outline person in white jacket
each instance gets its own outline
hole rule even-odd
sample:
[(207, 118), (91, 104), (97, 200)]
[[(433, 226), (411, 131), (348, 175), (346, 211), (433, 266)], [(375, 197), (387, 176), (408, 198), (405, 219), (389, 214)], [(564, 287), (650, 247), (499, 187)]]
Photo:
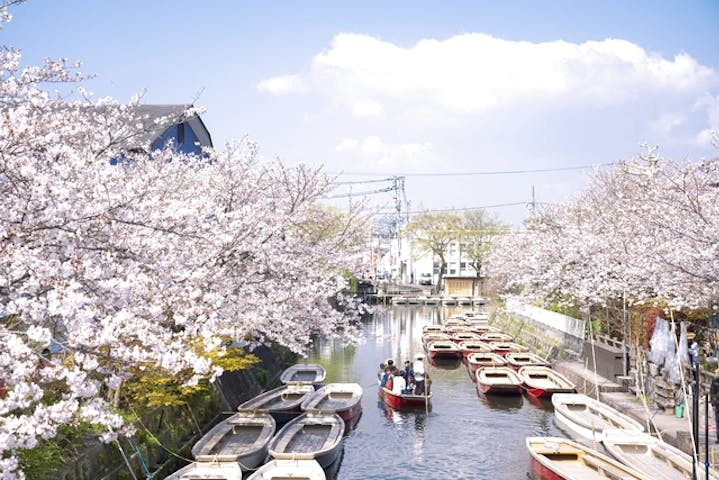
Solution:
[(393, 379), (392, 392), (397, 395), (401, 395), (405, 393), (406, 387), (406, 381), (404, 375), (404, 371), (400, 370), (395, 370), (395, 375)]
[(415, 360), (412, 367), (415, 385), (414, 395), (423, 395), (425, 390), (425, 366), (423, 362), (424, 357), (422, 354), (418, 354), (415, 356)]

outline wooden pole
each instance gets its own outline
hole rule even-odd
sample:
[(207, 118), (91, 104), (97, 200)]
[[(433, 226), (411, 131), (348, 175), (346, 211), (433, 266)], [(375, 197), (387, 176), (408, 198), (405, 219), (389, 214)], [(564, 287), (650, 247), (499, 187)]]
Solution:
[(426, 413), (428, 413), (428, 390), (427, 377), (426, 368), (423, 376), (424, 380), (424, 389), (425, 401)]

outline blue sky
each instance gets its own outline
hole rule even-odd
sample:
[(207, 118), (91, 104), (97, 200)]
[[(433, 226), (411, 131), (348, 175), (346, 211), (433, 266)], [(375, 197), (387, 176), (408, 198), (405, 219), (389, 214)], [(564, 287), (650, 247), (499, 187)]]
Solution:
[[(350, 2), (128, 1), (31, 0), (10, 10), (15, 17), (0, 33), (2, 44), (20, 48), (27, 63), (36, 63), (47, 56), (83, 61), (83, 71), (97, 76), (85, 85), (98, 97), (110, 96), (123, 101), (144, 90), (146, 103), (194, 103), (207, 109), (203, 117), (217, 146), (247, 134), (258, 142), (262, 156), (322, 165), (330, 172), (344, 172), (339, 181), (381, 180), (392, 175), (406, 175), (405, 187), (411, 210), (519, 204), (490, 210), (515, 224), (525, 216), (533, 188), (538, 202), (561, 202), (585, 184), (585, 171), (572, 168), (609, 163), (637, 155), (643, 142), (658, 146), (665, 157), (694, 159), (718, 154), (709, 141), (719, 122), (719, 4), (716, 0), (603, 2), (549, 1), (466, 2), (376, 1)], [(354, 199), (364, 192), (382, 189), (390, 183), (352, 184)], [(367, 195), (370, 204), (392, 207), (391, 193)], [(480, 175), (487, 172), (556, 169), (568, 170), (539, 173)], [(343, 194), (351, 188), (343, 185), (336, 193)]]

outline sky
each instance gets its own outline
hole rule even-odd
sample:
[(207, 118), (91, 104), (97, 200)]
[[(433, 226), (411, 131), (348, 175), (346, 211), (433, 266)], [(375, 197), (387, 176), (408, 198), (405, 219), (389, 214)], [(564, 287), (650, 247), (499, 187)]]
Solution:
[[(207, 109), (202, 116), (216, 147), (246, 136), (257, 142), (263, 158), (318, 165), (338, 178), (333, 201), (345, 207), (363, 200), (383, 212), (396, 212), (395, 194), (400, 200), (401, 214), (411, 216), (422, 210), (454, 209), (457, 213), (482, 207), (506, 222), (517, 224), (527, 216), (533, 200), (539, 205), (565, 202), (585, 186), (591, 170), (640, 155), (643, 144), (658, 145), (660, 156), (692, 162), (719, 154), (711, 144), (712, 132), (719, 128), (719, 0), (655, 1), (403, 1), (324, 2), (318, 1), (139, 1), (31, 0), (10, 9), (14, 19), (0, 31), (0, 44), (21, 49), (26, 65), (61, 56), (82, 62), (82, 71), (95, 77), (82, 84), (98, 98), (111, 97), (126, 103), (136, 93), (144, 93), (143, 104), (193, 104)], [(404, 195), (392, 189), (394, 177), (403, 177)]]

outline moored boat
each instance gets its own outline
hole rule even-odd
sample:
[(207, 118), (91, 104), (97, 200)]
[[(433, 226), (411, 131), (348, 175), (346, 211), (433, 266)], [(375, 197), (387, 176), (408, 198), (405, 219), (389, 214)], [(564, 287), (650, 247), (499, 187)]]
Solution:
[(493, 352), (503, 356), (510, 352), (528, 352), (529, 348), (525, 346), (512, 342), (504, 342), (492, 341), (487, 343), (492, 347)]
[(317, 389), (324, 383), (326, 376), (326, 370), (320, 364), (295, 364), (283, 371), (280, 377), (280, 381), (284, 384), (311, 384)]
[(276, 423), (272, 416), (265, 411), (241, 411), (217, 424), (204, 435), (192, 448), (192, 455), (197, 462), (237, 462), (243, 471), (253, 470), (259, 465), (263, 463), (267, 455), (267, 446), (276, 431)]
[(249, 480), (285, 480), (289, 479), (296, 480), (326, 480), (326, 476), (322, 467), (318, 464), (316, 460), (272, 460), (262, 466), (246, 479)]
[[(610, 455), (623, 463), (640, 471), (655, 480), (683, 480), (692, 478), (692, 456), (665, 442), (645, 432), (620, 430), (606, 430), (604, 434), (603, 445)], [(696, 468), (697, 479), (706, 480), (705, 467), (701, 462)], [(719, 472), (710, 468), (710, 478), (719, 478)]]
[(234, 462), (193, 462), (164, 478), (167, 480), (194, 480), (201, 479), (224, 480), (242, 480), (243, 472), (238, 463)]
[(451, 341), (451, 335), (444, 333), (438, 333), (432, 332), (430, 333), (426, 333), (422, 335), (422, 342), (424, 350), (426, 351), (428, 344), (433, 342), (440, 341)]
[(556, 437), (526, 437), (526, 445), (530, 455), (531, 467), (535, 480), (652, 480), (651, 478), (595, 450), (564, 438)]
[(457, 344), (450, 340), (440, 340), (438, 341), (432, 341), (426, 344), (426, 349), (430, 358), (435, 360), (446, 359), (462, 359), (462, 352)]
[(487, 332), (480, 335), (481, 340), (488, 342), (512, 342), (513, 338), (512, 336), (505, 333), (499, 332), (491, 332)]
[(288, 459), (315, 460), (324, 468), (330, 465), (338, 458), (341, 451), (342, 442), (345, 426), (344, 422), (339, 415), (319, 412), (307, 412), (292, 420), (279, 430), (268, 446), (268, 452), (275, 459)]
[(303, 411), (315, 410), (321, 410), (325, 412), (333, 412), (339, 415), (345, 421), (345, 431), (347, 432), (353, 428), (360, 415), (362, 408), (361, 402), (363, 391), (362, 387), (356, 383), (330, 383), (311, 394), (302, 402), (301, 407)]
[(453, 297), (442, 297), (441, 300), (441, 304), (447, 306), (456, 305), (457, 303), (456, 299)]
[(472, 353), (492, 353), (492, 348), (488, 344), (479, 340), (471, 340), (467, 341), (460, 341), (458, 345), (464, 357), (468, 357)]
[(566, 393), (558, 393), (553, 395), (551, 400), (555, 411), (555, 421), (561, 426), (582, 438), (596, 442), (602, 442), (605, 430), (616, 429), (633, 430), (637, 432), (644, 432), (644, 427), (637, 421), (609, 406), (584, 394)]
[(310, 384), (290, 384), (281, 386), (272, 390), (263, 393), (245, 402), (238, 407), (239, 410), (250, 410), (265, 409), (275, 420), (277, 425), (281, 425), (302, 413), (301, 405), (305, 398), (315, 391), (314, 387)]
[(450, 335), (451, 340), (457, 343), (468, 341), (481, 341), (480, 336), (475, 333), (468, 331), (458, 331), (460, 332), (455, 332)]
[(476, 375), (473, 373), (482, 368), (504, 366), (506, 365), (506, 361), (503, 357), (492, 352), (487, 353), (471, 353), (466, 357), (468, 370), (470, 370), (473, 381), (476, 381)]
[(395, 410), (423, 408), (429, 408), (432, 396), (432, 394), (427, 395), (401, 394), (397, 394), (386, 388), (380, 386), (380, 394), (382, 401)]
[(446, 328), (442, 325), (433, 324), (431, 325), (427, 325), (423, 326), (422, 331), (423, 334), (430, 333), (444, 333), (444, 328)]
[(517, 394), (521, 394), (522, 388), (522, 380), (514, 369), (504, 366), (498, 367), (487, 367), (477, 370), (476, 375), (477, 390), (485, 394), (501, 394), (506, 395)]
[(507, 352), (505, 355), (508, 365), (518, 371), (522, 366), (545, 366), (549, 367), (549, 363), (538, 355), (530, 352)]
[(526, 366), (519, 369), (518, 373), (523, 381), (523, 386), (529, 395), (536, 397), (543, 397), (552, 395), (556, 393), (573, 393), (576, 388), (575, 384), (558, 372), (550, 368), (541, 366)]

